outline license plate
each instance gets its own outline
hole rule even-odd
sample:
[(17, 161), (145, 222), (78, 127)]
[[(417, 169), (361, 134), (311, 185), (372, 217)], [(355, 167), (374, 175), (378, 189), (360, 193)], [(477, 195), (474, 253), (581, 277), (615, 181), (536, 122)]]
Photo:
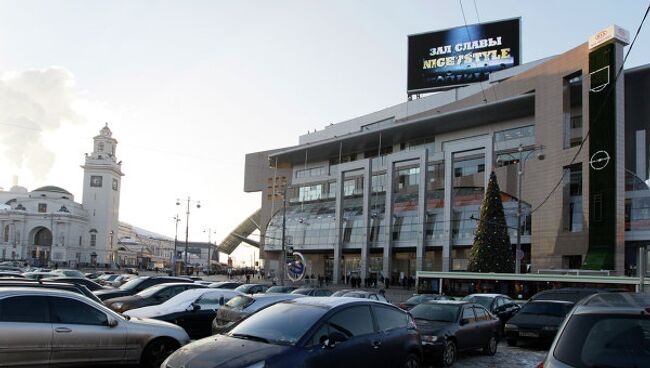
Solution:
[(537, 332), (532, 332), (520, 331), (519, 334), (519, 336), (524, 337), (539, 337), (539, 333)]

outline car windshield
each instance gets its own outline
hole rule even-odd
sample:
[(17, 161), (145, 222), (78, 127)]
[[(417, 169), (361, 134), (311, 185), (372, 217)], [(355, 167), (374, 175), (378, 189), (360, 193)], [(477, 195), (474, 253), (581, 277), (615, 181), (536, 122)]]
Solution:
[(254, 302), (254, 299), (250, 297), (242, 295), (240, 295), (233, 298), (224, 305), (232, 309), (243, 309), (250, 305), (250, 304)]
[(536, 303), (529, 303), (524, 306), (519, 313), (526, 314), (546, 315), (550, 316), (563, 317), (570, 311), (573, 306), (572, 304), (556, 303), (534, 302)]
[(494, 298), (486, 296), (470, 295), (471, 296), (467, 296), (462, 300), (470, 301), (474, 303), (477, 303), (483, 306), (490, 311), (490, 307)]
[(313, 290), (311, 289), (299, 289), (292, 291), (291, 294), (308, 295)]
[(330, 296), (335, 297), (343, 296), (345, 294), (350, 292), (350, 290), (341, 290), (336, 292), (335, 292)]
[(236, 291), (237, 291), (245, 293), (249, 291), (249, 289), (253, 287), (255, 285), (247, 284), (243, 284), (245, 285), (241, 285), (234, 289)]
[(574, 315), (567, 323), (553, 353), (555, 358), (573, 367), (580, 368), (598, 368), (602, 367), (613, 368), (650, 367), (650, 316), (642, 315), (586, 314), (588, 315)]
[(291, 290), (291, 288), (284, 286), (273, 286), (268, 289), (267, 289), (266, 293), (285, 293)]
[(430, 321), (454, 322), (458, 313), (459, 306), (455, 305), (439, 304), (431, 304), (425, 303), (423, 304), (419, 304), (409, 311), (414, 318)]
[(134, 289), (138, 287), (145, 279), (143, 278), (137, 278), (139, 279), (134, 279), (127, 282), (118, 288), (125, 291), (129, 291)]
[(164, 284), (160, 284), (148, 288), (143, 290), (136, 294), (137, 295), (143, 298), (147, 298), (152, 296), (156, 293), (165, 288), (169, 286), (170, 285)]
[(234, 328), (228, 334), (228, 336), (265, 342), (273, 344), (284, 345), (295, 345), (300, 339), (329, 309), (317, 306), (288, 303), (278, 303), (260, 311), (252, 315)]
[(423, 297), (422, 295), (415, 295), (408, 299), (407, 299), (405, 303), (416, 304), (420, 303), (422, 301)]

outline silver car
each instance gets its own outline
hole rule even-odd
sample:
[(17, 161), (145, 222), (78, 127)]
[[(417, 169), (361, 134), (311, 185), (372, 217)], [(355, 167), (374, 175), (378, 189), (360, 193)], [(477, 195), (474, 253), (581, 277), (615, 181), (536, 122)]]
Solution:
[(190, 340), (185, 331), (178, 326), (157, 320), (125, 317), (86, 297), (65, 291), (15, 287), (0, 289), (0, 367), (27, 366), (45, 367), (51, 365), (62, 366), (140, 364), (146, 367), (158, 367), (167, 356)]

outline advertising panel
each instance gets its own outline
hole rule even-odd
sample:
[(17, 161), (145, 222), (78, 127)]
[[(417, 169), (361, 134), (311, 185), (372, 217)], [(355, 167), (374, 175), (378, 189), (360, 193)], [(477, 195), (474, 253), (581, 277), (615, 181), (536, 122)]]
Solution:
[(427, 92), (488, 80), (490, 73), (519, 65), (521, 61), (520, 34), (520, 18), (495, 22), (469, 25), (433, 32), (408, 36), (408, 67), (407, 88), (408, 94)]

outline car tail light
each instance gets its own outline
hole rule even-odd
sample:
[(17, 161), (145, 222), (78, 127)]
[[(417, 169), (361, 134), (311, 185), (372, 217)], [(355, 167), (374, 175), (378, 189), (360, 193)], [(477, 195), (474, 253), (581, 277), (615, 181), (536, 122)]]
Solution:
[(535, 368), (544, 368), (544, 362), (542, 362), (538, 364)]
[(400, 305), (399, 303), (399, 308), (406, 310), (407, 308), (406, 304), (402, 303)]

